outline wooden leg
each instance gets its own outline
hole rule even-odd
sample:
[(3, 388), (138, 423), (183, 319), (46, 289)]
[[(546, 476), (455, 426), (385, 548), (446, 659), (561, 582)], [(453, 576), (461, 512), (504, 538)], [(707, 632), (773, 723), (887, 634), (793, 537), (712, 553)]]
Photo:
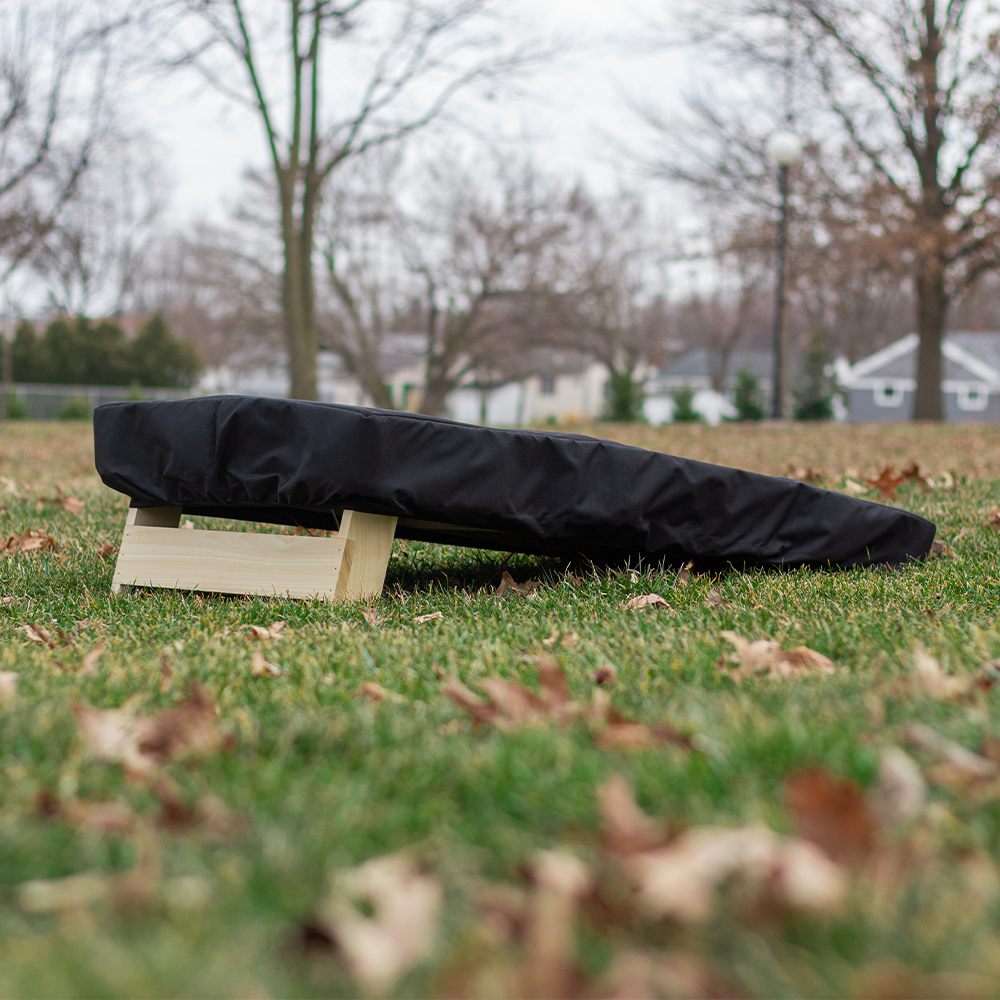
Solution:
[(113, 584), (116, 593), (123, 584), (233, 594), (254, 594), (300, 598), (346, 599), (356, 544), (350, 536), (334, 538), (201, 530), (177, 530), (181, 508), (131, 509), (119, 553)]
[(396, 517), (369, 514), (346, 510), (342, 514), (338, 537), (352, 540), (356, 545), (350, 577), (347, 588), (347, 600), (354, 600), (380, 596), (382, 590), (389, 560), (397, 521)]

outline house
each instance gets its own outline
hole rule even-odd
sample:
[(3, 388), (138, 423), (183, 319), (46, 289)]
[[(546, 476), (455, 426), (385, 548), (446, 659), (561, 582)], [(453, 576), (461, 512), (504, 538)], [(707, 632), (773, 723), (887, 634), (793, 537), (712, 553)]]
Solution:
[[(517, 361), (517, 370), (491, 377), (490, 384), (478, 384), (474, 373), (446, 399), (446, 415), (466, 423), (519, 426), (548, 421), (570, 423), (598, 416), (603, 408), (607, 369), (591, 357), (576, 350), (539, 347)], [(289, 384), (285, 352), (274, 345), (262, 344), (238, 353), (205, 374), (199, 386), (203, 393), (232, 393), (281, 397), (288, 394)], [(382, 366), (395, 406), (415, 413), (421, 406), (424, 382), (425, 335), (417, 333), (391, 333), (383, 339)], [(320, 401), (356, 405), (373, 405), (373, 401), (333, 352), (321, 351), (316, 362)]]
[[(946, 334), (942, 346), (942, 400), (945, 420), (952, 422), (967, 421), (1000, 422), (1000, 333), (958, 331)], [(841, 362), (838, 367), (838, 380), (847, 393), (849, 420), (854, 421), (906, 421), (912, 418), (916, 381), (918, 335), (910, 334), (852, 365)]]
[(758, 350), (733, 350), (728, 359), (721, 393), (713, 388), (712, 371), (718, 363), (716, 355), (703, 347), (688, 351), (663, 369), (647, 383), (647, 398), (644, 410), (649, 423), (660, 424), (671, 421), (674, 408), (673, 394), (679, 389), (689, 387), (694, 390), (693, 407), (708, 424), (716, 425), (724, 419), (736, 417), (737, 412), (733, 404), (737, 375), (742, 370), (748, 371), (758, 379), (758, 393), (763, 406), (770, 399), (773, 356), (770, 352)]

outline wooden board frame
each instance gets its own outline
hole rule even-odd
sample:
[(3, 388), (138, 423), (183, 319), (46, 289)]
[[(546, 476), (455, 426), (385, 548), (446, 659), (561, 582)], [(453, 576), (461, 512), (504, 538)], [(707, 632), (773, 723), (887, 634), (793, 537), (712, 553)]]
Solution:
[(333, 537), (180, 529), (181, 507), (129, 508), (112, 584), (112, 591), (118, 593), (124, 585), (245, 595), (283, 596), (299, 599), (318, 598), (333, 601), (372, 599), (381, 594), (396, 527), (396, 518), (350, 511), (342, 512), (339, 532)]

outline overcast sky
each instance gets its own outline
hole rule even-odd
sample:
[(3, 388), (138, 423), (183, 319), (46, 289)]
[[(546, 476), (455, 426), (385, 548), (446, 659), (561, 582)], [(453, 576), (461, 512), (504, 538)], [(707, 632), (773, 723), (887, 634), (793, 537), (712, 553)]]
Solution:
[[(506, 133), (529, 136), (531, 150), (541, 164), (570, 176), (581, 175), (598, 189), (611, 190), (628, 175), (629, 165), (616, 156), (605, 136), (638, 140), (643, 131), (626, 107), (622, 96), (655, 101), (663, 107), (675, 106), (685, 81), (686, 58), (680, 52), (641, 52), (645, 22), (663, 13), (666, 0), (506, 0), (504, 4), (517, 11), (523, 24), (543, 40), (556, 33), (573, 41), (567, 53), (533, 76), (529, 85), (539, 98), (506, 103), (495, 111)], [(244, 167), (266, 163), (262, 128), (251, 112), (233, 106), (204, 85), (176, 77), (136, 87), (132, 113), (160, 143), (173, 184), (171, 222), (180, 224), (202, 218), (222, 220), (235, 199)]]

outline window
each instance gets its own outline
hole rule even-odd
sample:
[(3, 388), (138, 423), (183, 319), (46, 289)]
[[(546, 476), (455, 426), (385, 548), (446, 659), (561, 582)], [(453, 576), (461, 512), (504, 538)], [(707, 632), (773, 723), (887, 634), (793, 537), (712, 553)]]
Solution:
[(555, 380), (553, 376), (546, 376), (541, 378), (540, 383), (540, 392), (545, 395), (553, 395), (555, 392)]
[(874, 402), (877, 407), (889, 408), (893, 408), (902, 406), (904, 400), (905, 392), (901, 387), (892, 382), (883, 382), (876, 384), (873, 388), (873, 394)]
[(959, 410), (966, 411), (980, 412), (986, 410), (989, 402), (989, 391), (985, 386), (965, 384), (958, 387), (957, 392), (957, 405)]

